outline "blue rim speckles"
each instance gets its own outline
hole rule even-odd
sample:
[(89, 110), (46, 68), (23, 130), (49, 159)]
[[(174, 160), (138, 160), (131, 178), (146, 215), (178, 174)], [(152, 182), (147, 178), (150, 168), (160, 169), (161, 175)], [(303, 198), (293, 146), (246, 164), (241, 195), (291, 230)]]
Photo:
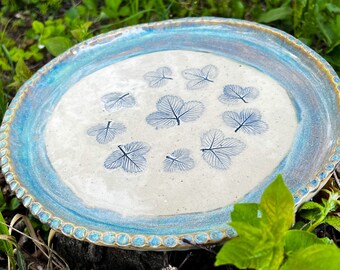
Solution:
[(62, 228), (62, 232), (67, 235), (72, 235), (74, 228), (74, 226), (72, 224), (68, 223), (66, 224), (64, 224)]
[(86, 233), (86, 229), (81, 227), (77, 227), (74, 231), (74, 233), (73, 233), (76, 238), (82, 240), (85, 238)]
[[(5, 175), (6, 181), (21, 199), (25, 207), (29, 207), (32, 213), (38, 215), (40, 211), (48, 212), (37, 202), (34, 199), (27, 190), (22, 196), (22, 189), (20, 181), (11, 167), (11, 158), (9, 146), (7, 141), (10, 133), (10, 123), (27, 92), (31, 86), (35, 85), (41, 76), (63, 60), (77, 53), (83, 49), (100, 43), (105, 38), (113, 38), (131, 29), (137, 29), (150, 26), (155, 28), (176, 25), (186, 22), (186, 19), (178, 22), (174, 21), (164, 22), (142, 25), (112, 32), (81, 43), (72, 48), (54, 59), (32, 76), (19, 90), (6, 111), (0, 131), (0, 150), (1, 157), (6, 157), (3, 162), (2, 170)], [(340, 80), (337, 75), (328, 63), (313, 51), (308, 48), (295, 38), (281, 31), (257, 24), (249, 22), (209, 18), (207, 19), (189, 19), (188, 21), (200, 24), (211, 23), (225, 24), (229, 25), (247, 27), (253, 30), (259, 30), (273, 35), (280, 38), (303, 53), (320, 66), (320, 69), (333, 85), (334, 90), (340, 90)], [(314, 194), (329, 177), (336, 163), (340, 161), (340, 137), (337, 142), (337, 146), (333, 149), (330, 162), (324, 164), (325, 171), (320, 172), (316, 172), (315, 177), (304, 187), (294, 193), (294, 200), (296, 204), (302, 203), (303, 199)], [(176, 235), (166, 236), (156, 236), (145, 236), (145, 246), (155, 248), (167, 249), (178, 245), (189, 246), (181, 240), (183, 236)], [(106, 245), (123, 246), (132, 246), (134, 237), (124, 233), (119, 233), (116, 238), (116, 232), (105, 232), (98, 232), (103, 235), (100, 241)], [(71, 223), (65, 223), (60, 219), (50, 214), (49, 225), (54, 229), (62, 231), (66, 235), (76, 237), (75, 233), (79, 227)], [(236, 236), (236, 232), (231, 228), (227, 228), (222, 231), (215, 231), (195, 233), (190, 234), (193, 243), (198, 236), (206, 233), (208, 238), (207, 242), (212, 241), (216, 241), (223, 234), (222, 238)], [(119, 238), (119, 243), (115, 240)], [(76, 233), (79, 236), (83, 235)]]
[(335, 165), (331, 163), (331, 164), (326, 165), (325, 168), (327, 171), (332, 171), (335, 167)]
[(8, 173), (5, 175), (5, 179), (7, 183), (9, 183), (14, 180), (14, 175), (12, 173)]
[(311, 188), (316, 188), (318, 186), (319, 182), (320, 181), (316, 178), (312, 180), (311, 179), (310, 184)]
[(332, 162), (336, 162), (340, 161), (340, 155), (333, 155), (331, 159)]
[(179, 244), (180, 243), (182, 245), (193, 245), (194, 242), (193, 237), (192, 235), (186, 235), (181, 237), (180, 238)]
[(89, 241), (94, 243), (98, 242), (101, 236), (102, 235), (98, 232), (96, 231), (92, 231), (88, 234), (87, 239), (88, 241), (89, 239)]
[(15, 181), (11, 182), (9, 185), (11, 190), (14, 191), (17, 189), (18, 185), (19, 184)]
[(194, 238), (195, 242), (198, 244), (205, 244), (208, 240), (209, 238), (207, 234), (206, 233), (202, 233), (200, 234), (196, 234)]
[(146, 242), (146, 238), (142, 235), (137, 235), (133, 237), (132, 240), (132, 245), (136, 247), (141, 247), (145, 246)]
[(27, 207), (31, 204), (32, 200), (33, 199), (29, 196), (25, 196), (22, 200), (23, 205), (26, 207)]
[(210, 239), (214, 241), (218, 241), (222, 239), (223, 239), (224, 235), (223, 232), (219, 231), (212, 231), (210, 234)]
[(230, 227), (230, 228), (227, 229), (226, 232), (227, 237), (230, 237), (231, 238), (236, 236), (237, 235), (236, 230)]
[(117, 244), (120, 246), (125, 246), (129, 245), (130, 241), (130, 236), (128, 234), (124, 233), (121, 233), (117, 235)]
[(152, 236), (149, 240), (148, 242), (150, 247), (156, 248), (162, 245), (162, 239), (160, 237), (156, 236)]
[(1, 157), (5, 156), (7, 154), (7, 150), (6, 149), (2, 149), (0, 152)]
[(16, 191), (16, 197), (20, 199), (21, 198), (24, 196), (25, 192), (25, 190), (23, 188), (19, 187)]
[(178, 242), (177, 240), (179, 240), (176, 237), (172, 236), (168, 236), (164, 238), (163, 242), (165, 246), (169, 247), (173, 247), (177, 246)]
[(103, 243), (109, 245), (113, 245), (115, 241), (116, 237), (114, 233), (105, 233), (103, 236)]
[(39, 220), (43, 223), (47, 223), (49, 220), (51, 216), (50, 214), (44, 211), (41, 211), (38, 215)]
[(9, 165), (7, 164), (3, 166), (2, 167), (2, 173), (5, 174), (9, 172), (10, 170)]
[(35, 204), (34, 202), (31, 206), (31, 211), (33, 215), (37, 215), (41, 210), (41, 206), (40, 204), (35, 202)]
[(51, 225), (49, 226), (53, 229), (59, 229), (61, 225), (61, 220), (57, 218), (55, 218), (51, 220), (49, 225)]

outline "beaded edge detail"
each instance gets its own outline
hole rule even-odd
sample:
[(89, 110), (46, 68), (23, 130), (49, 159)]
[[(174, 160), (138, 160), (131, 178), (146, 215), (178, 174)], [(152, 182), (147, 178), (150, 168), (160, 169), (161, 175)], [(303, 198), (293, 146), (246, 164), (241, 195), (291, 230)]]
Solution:
[[(47, 224), (53, 229), (62, 233), (67, 236), (80, 240), (86, 241), (100, 245), (112, 246), (124, 248), (137, 249), (162, 250), (177, 248), (187, 248), (194, 244), (209, 244), (219, 242), (227, 238), (231, 238), (236, 236), (236, 231), (228, 225), (224, 228), (217, 230), (180, 235), (134, 235), (121, 232), (102, 232), (88, 229), (82, 226), (79, 226), (55, 216), (44, 208), (21, 184), (15, 173), (14, 169), (11, 163), (9, 144), (8, 140), (9, 136), (10, 124), (13, 120), (15, 113), (28, 90), (38, 81), (41, 76), (50, 70), (61, 61), (77, 53), (84, 48), (93, 46), (102, 42), (108, 42), (117, 37), (131, 30), (150, 28), (168, 27), (170, 26), (175, 27), (185, 23), (202, 25), (229, 25), (239, 27), (245, 27), (268, 33), (277, 37), (285, 41), (291, 46), (299, 50), (314, 60), (333, 85), (335, 91), (340, 99), (340, 79), (327, 61), (294, 37), (282, 31), (266, 26), (255, 23), (245, 21), (230, 19), (204, 18), (192, 18), (188, 19), (171, 20), (128, 27), (102, 34), (76, 45), (52, 60), (34, 74), (19, 90), (17, 94), (13, 99), (4, 116), (0, 130), (0, 164), (7, 183), (26, 208), (43, 223)], [(296, 207), (316, 193), (330, 177), (336, 165), (340, 160), (340, 138), (338, 138), (336, 145), (332, 152), (331, 156), (328, 163), (324, 165), (324, 170), (316, 174), (314, 178), (307, 183), (306, 186), (300, 189), (293, 194)]]

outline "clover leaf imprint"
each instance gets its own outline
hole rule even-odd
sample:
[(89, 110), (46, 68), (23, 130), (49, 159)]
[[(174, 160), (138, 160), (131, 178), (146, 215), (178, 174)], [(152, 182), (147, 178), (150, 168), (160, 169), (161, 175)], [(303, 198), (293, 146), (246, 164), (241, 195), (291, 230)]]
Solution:
[(133, 107), (136, 103), (135, 99), (130, 93), (114, 92), (115, 93), (110, 93), (106, 95), (104, 95), (101, 99), (104, 104), (105, 110), (109, 112), (112, 112), (120, 110), (122, 108), (129, 108)]
[(190, 156), (191, 152), (187, 149), (178, 149), (171, 153), (171, 154), (167, 155), (164, 161), (164, 169), (166, 172), (187, 171), (193, 169), (195, 165), (194, 161)]
[(147, 116), (146, 120), (148, 124), (153, 126), (157, 128), (168, 128), (176, 125), (180, 125), (182, 121), (183, 122), (191, 122), (197, 120), (202, 114), (204, 110), (204, 106), (202, 102), (197, 101), (193, 101), (185, 102), (179, 97), (170, 95), (167, 95), (160, 98), (156, 104), (157, 112), (152, 113)]
[(256, 109), (246, 109), (244, 110), (243, 110), (239, 113), (231, 111), (224, 112), (223, 115), (223, 119), (226, 124), (231, 127), (235, 129), (234, 132), (242, 131), (248, 134), (254, 134), (252, 135), (261, 134), (268, 130), (268, 126), (267, 123), (261, 120), (262, 117), (260, 112)]
[(107, 123), (103, 124), (99, 124), (89, 129), (88, 128), (87, 134), (90, 136), (96, 136), (96, 139), (98, 143), (102, 144), (106, 144), (112, 141), (115, 137), (116, 136), (125, 132), (126, 131), (126, 127), (121, 123), (112, 123), (112, 121), (108, 121)]
[(257, 89), (253, 87), (244, 87), (244, 88), (238, 85), (226, 85), (223, 90), (223, 94), (219, 96), (219, 100), (223, 103), (247, 103), (252, 100), (253, 100), (257, 97), (259, 93), (258, 89)]
[(156, 88), (163, 86), (170, 80), (173, 80), (172, 76), (171, 78), (172, 73), (171, 69), (168, 67), (161, 67), (156, 70), (157, 71), (152, 71), (148, 72), (143, 76), (144, 78), (148, 83), (149, 87)]
[(128, 144), (122, 145), (118, 145), (118, 150), (115, 150), (112, 154), (108, 156), (104, 163), (105, 168), (110, 169), (116, 169), (120, 167), (125, 171), (129, 173), (136, 173), (144, 171), (146, 167), (147, 163), (146, 158), (143, 156), (150, 150), (150, 146), (147, 144), (142, 142), (136, 141), (137, 142), (132, 142)]
[(195, 90), (200, 89), (206, 86), (210, 83), (211, 83), (215, 82), (212, 80), (216, 78), (218, 74), (218, 70), (216, 66), (212, 65), (208, 65), (206, 66), (205, 66), (201, 69), (194, 68), (183, 70), (182, 74), (185, 79), (189, 80), (187, 84), (187, 89), (191, 90)]
[(222, 131), (217, 129), (212, 129), (202, 135), (201, 139), (201, 143), (202, 149), (201, 147), (202, 155), (203, 159), (212, 167), (218, 169), (224, 170), (228, 169), (231, 164), (231, 157), (239, 154), (245, 149), (246, 145), (238, 139), (232, 138), (225, 138), (225, 137)]

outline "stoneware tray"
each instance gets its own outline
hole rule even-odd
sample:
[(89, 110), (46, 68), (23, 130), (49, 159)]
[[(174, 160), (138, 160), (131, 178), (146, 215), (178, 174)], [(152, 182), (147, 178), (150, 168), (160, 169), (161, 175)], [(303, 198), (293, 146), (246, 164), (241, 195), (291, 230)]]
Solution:
[(265, 187), (281, 172), (298, 205), (313, 195), (326, 182), (339, 158), (339, 79), (328, 63), (313, 51), (291, 36), (279, 30), (246, 21), (212, 18), (193, 18), (147, 24), (125, 28), (95, 37), (73, 47), (44, 66), (23, 85), (6, 112), (1, 129), (1, 166), (7, 182), (26, 207), (44, 223), (68, 236), (98, 244), (125, 248), (162, 250), (191, 248), (187, 242), (199, 244), (214, 243), (235, 235), (235, 231), (227, 225), (234, 202), (257, 202)]

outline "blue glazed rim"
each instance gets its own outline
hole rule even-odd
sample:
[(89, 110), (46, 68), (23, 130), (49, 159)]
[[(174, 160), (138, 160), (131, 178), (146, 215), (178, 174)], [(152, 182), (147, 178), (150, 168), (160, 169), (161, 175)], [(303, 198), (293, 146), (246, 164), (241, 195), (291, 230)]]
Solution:
[[(19, 178), (13, 165), (10, 149), (10, 136), (11, 124), (14, 120), (17, 111), (31, 88), (38, 83), (42, 76), (54, 68), (62, 61), (73, 56), (83, 50), (98, 44), (108, 43), (113, 39), (130, 31), (138, 30), (172, 28), (187, 24), (213, 26), (217, 25), (246, 28), (273, 36), (283, 41), (296, 50), (310, 58), (328, 80), (335, 92), (338, 99), (337, 109), (339, 109), (340, 80), (330, 65), (319, 55), (296, 39), (285, 32), (255, 23), (240, 20), (213, 18), (188, 18), (184, 19), (173, 20), (140, 25), (125, 28), (100, 35), (76, 45), (47, 64), (29, 79), (19, 90), (5, 114), (0, 131), (0, 147), (2, 171), (11, 189), (22, 202), (42, 223), (46, 223), (53, 229), (62, 233), (67, 236), (97, 244), (124, 248), (157, 250), (189, 248), (192, 246), (186, 242), (194, 244), (206, 244), (219, 242), (227, 238), (234, 237), (237, 233), (227, 225), (228, 219), (223, 227), (212, 230), (205, 230), (192, 233), (164, 234), (129, 233), (122, 231), (98, 230), (55, 215), (34, 197)], [(314, 177), (303, 186), (293, 192), (296, 206), (313, 196), (329, 179), (334, 168), (340, 159), (340, 137), (332, 147), (329, 160), (324, 164), (323, 169), (317, 172)], [(183, 243), (183, 239), (188, 240)]]

